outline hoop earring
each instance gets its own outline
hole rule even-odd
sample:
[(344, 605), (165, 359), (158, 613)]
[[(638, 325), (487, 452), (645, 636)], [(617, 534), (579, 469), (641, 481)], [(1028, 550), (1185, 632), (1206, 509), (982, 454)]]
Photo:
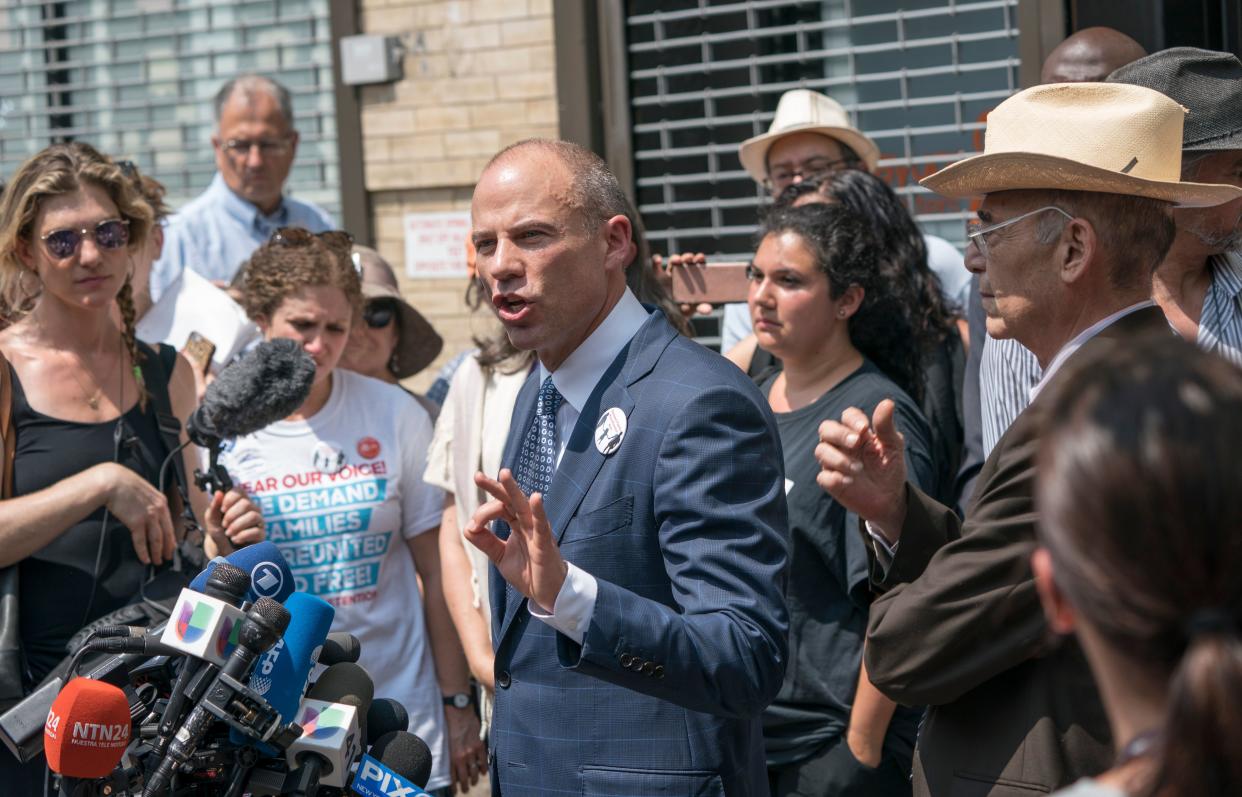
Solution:
[(396, 376), (399, 367), (398, 354), (394, 351), (388, 363), (388, 367), (394, 376)]

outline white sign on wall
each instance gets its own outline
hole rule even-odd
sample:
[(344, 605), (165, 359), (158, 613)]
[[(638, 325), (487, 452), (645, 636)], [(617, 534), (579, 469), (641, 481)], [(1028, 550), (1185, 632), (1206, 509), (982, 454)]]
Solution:
[(419, 212), (407, 214), (404, 219), (406, 275), (412, 278), (461, 278), (467, 276), (466, 252), (466, 242), (470, 232), (470, 215), (468, 211), (451, 212)]

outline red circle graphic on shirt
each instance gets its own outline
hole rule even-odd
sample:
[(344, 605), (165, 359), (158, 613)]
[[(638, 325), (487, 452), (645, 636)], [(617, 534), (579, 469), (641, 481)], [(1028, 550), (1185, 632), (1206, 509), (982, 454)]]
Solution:
[(380, 453), (381, 447), (378, 441), (374, 437), (367, 436), (360, 439), (357, 444), (357, 451), (360, 456), (368, 460), (376, 458)]

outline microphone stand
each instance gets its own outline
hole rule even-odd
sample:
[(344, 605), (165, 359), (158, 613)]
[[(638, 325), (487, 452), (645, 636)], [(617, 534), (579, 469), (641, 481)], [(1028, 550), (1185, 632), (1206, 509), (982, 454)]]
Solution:
[(196, 443), (202, 447), (207, 448), (209, 460), (207, 470), (196, 469), (194, 475), (195, 484), (209, 496), (214, 495), (216, 491), (227, 492), (234, 488), (234, 483), (228, 471), (217, 461), (222, 451), (222, 441), (219, 437), (203, 435)]

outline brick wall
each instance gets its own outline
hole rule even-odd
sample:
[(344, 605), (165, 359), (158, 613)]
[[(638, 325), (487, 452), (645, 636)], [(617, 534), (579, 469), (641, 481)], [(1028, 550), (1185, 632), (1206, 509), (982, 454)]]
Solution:
[(551, 0), (360, 0), (360, 32), (402, 37), (407, 49), (402, 82), (361, 88), (360, 95), (366, 189), (370, 195), (375, 246), (401, 275), (403, 294), (430, 319), (445, 340), (444, 352), (431, 367), (407, 382), (415, 390), (426, 390), (442, 362), (471, 346), (471, 334), (487, 334), (491, 329), (489, 317), (471, 318), (464, 303), (465, 280), (411, 280), (404, 278), (404, 243), (402, 224), (406, 212), (468, 210), (474, 182), (489, 157), (505, 145), (532, 136), (554, 137), (558, 131)]

